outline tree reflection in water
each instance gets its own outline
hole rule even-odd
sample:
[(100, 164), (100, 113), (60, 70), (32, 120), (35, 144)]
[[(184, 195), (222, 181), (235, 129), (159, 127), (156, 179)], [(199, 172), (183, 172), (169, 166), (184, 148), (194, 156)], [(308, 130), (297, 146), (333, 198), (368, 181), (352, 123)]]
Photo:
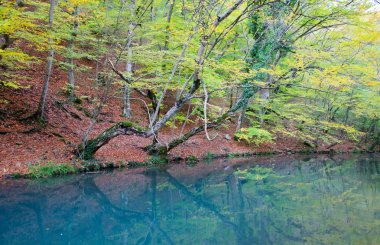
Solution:
[(200, 165), (192, 169), (175, 165), (163, 170), (149, 170), (135, 174), (119, 171), (96, 175), (85, 175), (38, 181), (11, 181), (1, 184), (0, 197), (0, 236), (2, 244), (279, 244), (317, 244), (354, 244), (360, 242), (371, 244), (380, 243), (380, 198), (379, 191), (380, 183), (379, 158), (367, 156), (363, 157), (290, 159), (263, 160), (263, 164), (253, 164), (253, 160), (248, 159), (232, 162), (223, 162)]

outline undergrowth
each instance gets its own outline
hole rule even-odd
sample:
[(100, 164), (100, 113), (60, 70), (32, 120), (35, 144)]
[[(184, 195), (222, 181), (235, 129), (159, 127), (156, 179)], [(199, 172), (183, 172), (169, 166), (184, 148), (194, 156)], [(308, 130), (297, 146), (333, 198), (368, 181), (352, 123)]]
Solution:
[(253, 143), (257, 146), (263, 143), (267, 142), (271, 142), (273, 141), (273, 137), (270, 132), (264, 129), (254, 127), (251, 127), (247, 128), (242, 128), (237, 132), (235, 134), (235, 140), (239, 141), (243, 141), (247, 143), (247, 144), (251, 144)]
[(216, 158), (216, 155), (215, 154), (210, 152), (207, 152), (203, 154), (202, 157), (203, 160), (210, 160)]
[(27, 176), (31, 178), (45, 178), (49, 177), (66, 175), (71, 174), (78, 172), (78, 169), (70, 163), (63, 163), (59, 164), (51, 162), (46, 162), (48, 163), (39, 163), (35, 165), (29, 165), (29, 172)]

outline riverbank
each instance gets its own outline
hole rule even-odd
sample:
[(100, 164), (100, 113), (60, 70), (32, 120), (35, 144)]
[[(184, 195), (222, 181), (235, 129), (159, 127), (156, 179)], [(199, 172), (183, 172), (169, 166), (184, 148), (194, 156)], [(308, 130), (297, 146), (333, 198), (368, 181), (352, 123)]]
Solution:
[(136, 161), (122, 162), (103, 162), (95, 159), (90, 161), (80, 161), (65, 163), (44, 162), (35, 164), (28, 164), (25, 172), (6, 173), (0, 176), (0, 179), (19, 178), (47, 178), (82, 173), (97, 173), (104, 171), (115, 169), (125, 169), (129, 171), (134, 171), (136, 169), (158, 168), (166, 166), (179, 165), (184, 165), (192, 167), (198, 166), (198, 162), (210, 162), (219, 159), (223, 161), (230, 161), (234, 162), (245, 161), (245, 159), (251, 159), (258, 160), (258, 163), (263, 164), (263, 159), (267, 161), (271, 161), (274, 159), (283, 159), (281, 160), (291, 159), (304, 156), (312, 157), (331, 158), (337, 156), (342, 157), (342, 155), (351, 157), (369, 153), (376, 154), (380, 153), (380, 152), (371, 152), (359, 150), (349, 151), (337, 151), (329, 149), (320, 151), (314, 150), (303, 150), (299, 151), (289, 150), (285, 152), (275, 151), (247, 152), (239, 153), (217, 154), (209, 153), (199, 158), (195, 156), (191, 155), (184, 158), (174, 157), (176, 158), (170, 157), (165, 158), (152, 156), (146, 161), (140, 162)]

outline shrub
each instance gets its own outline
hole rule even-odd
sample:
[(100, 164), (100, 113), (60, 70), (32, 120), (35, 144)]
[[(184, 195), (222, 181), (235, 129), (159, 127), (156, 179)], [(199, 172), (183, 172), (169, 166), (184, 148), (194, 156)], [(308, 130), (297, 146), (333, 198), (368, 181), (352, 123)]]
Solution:
[(215, 154), (211, 153), (212, 152), (208, 152), (204, 154), (203, 154), (202, 158), (205, 160), (210, 160), (215, 158), (216, 157)]
[(148, 164), (149, 165), (155, 165), (153, 166), (160, 165), (164, 165), (168, 163), (168, 159), (166, 157), (158, 156), (153, 156), (149, 159)]
[(257, 145), (259, 145), (262, 143), (267, 142), (271, 142), (273, 139), (271, 133), (266, 130), (254, 127), (249, 127), (251, 128), (243, 128), (239, 130), (239, 131), (235, 133), (235, 139), (239, 141), (243, 141), (249, 144), (253, 143)]
[(129, 161), (128, 164), (129, 167), (140, 167), (147, 166), (148, 164), (148, 162), (143, 162), (133, 161)]
[(229, 158), (233, 158), (241, 156), (241, 154), (239, 153), (228, 153), (227, 156)]
[(86, 161), (81, 164), (82, 170), (80, 171), (86, 171), (84, 172), (93, 171), (99, 171), (102, 167), (100, 162), (94, 161)]
[(199, 160), (196, 156), (190, 155), (186, 157), (186, 164), (190, 165), (194, 165), (198, 163)]

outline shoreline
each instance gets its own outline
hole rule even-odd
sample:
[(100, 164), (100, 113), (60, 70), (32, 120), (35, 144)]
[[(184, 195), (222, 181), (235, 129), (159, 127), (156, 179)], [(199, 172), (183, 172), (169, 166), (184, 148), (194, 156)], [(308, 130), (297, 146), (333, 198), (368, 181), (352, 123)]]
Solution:
[[(330, 155), (332, 156), (337, 155), (351, 154), (355, 155), (368, 154), (380, 154), (380, 151), (357, 150), (357, 149), (349, 151), (342, 151), (330, 149), (331, 150), (298, 150), (276, 151), (255, 151), (239, 153), (213, 154), (211, 153), (200, 158), (190, 155), (185, 158), (181, 158), (170, 156), (166, 158), (156, 156), (152, 156), (148, 161), (129, 161), (125, 163), (110, 162), (106, 162), (96, 159), (74, 163), (56, 163), (47, 161), (47, 162), (37, 165), (30, 165), (32, 166), (27, 173), (7, 173), (0, 175), (0, 180), (9, 179), (42, 179), (58, 177), (69, 175), (85, 173), (90, 174), (109, 170), (120, 169), (131, 170), (139, 168), (151, 168), (167, 166), (181, 164), (185, 164), (191, 166), (197, 165), (200, 161), (210, 161), (218, 159), (227, 159), (252, 158), (262, 156), (296, 156), (309, 155), (313, 156)], [(38, 168), (33, 170), (38, 173), (40, 169), (49, 166), (50, 169), (45, 169), (46, 173), (39, 173), (42, 175), (37, 175), (31, 171), (33, 166)], [(65, 172), (61, 171), (62, 167), (67, 167), (70, 166), (71, 171)]]

